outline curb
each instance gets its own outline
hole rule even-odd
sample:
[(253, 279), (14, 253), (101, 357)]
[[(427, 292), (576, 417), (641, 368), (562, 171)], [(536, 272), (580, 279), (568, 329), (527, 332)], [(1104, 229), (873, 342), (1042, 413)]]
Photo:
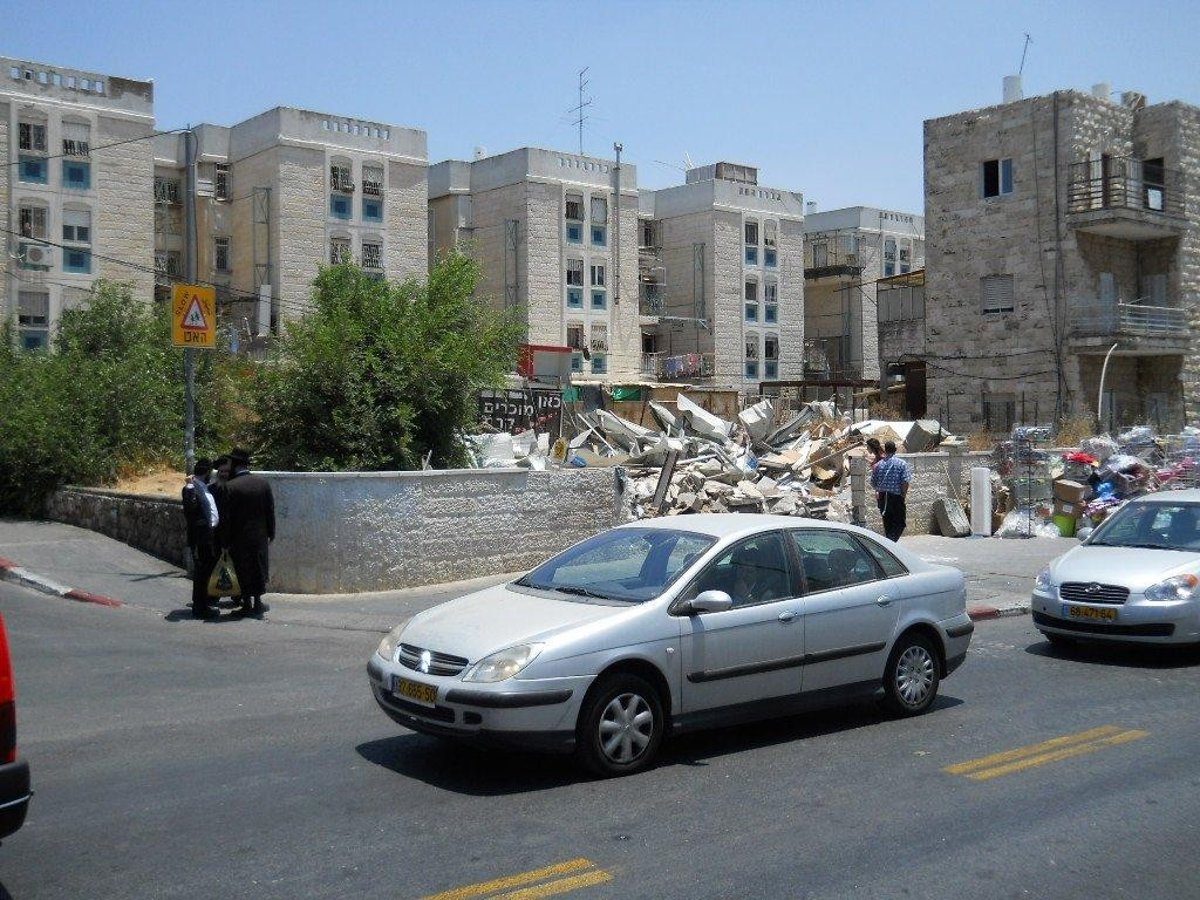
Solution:
[(39, 592), (87, 603), (115, 608), (124, 606), (121, 601), (94, 593), (60, 585), (49, 579), (31, 572), (8, 559), (0, 558), (0, 580), (12, 581)]
[(999, 607), (981, 605), (968, 608), (967, 612), (972, 621), (980, 621), (1027, 614), (1029, 610), (1029, 605), (1018, 605)]

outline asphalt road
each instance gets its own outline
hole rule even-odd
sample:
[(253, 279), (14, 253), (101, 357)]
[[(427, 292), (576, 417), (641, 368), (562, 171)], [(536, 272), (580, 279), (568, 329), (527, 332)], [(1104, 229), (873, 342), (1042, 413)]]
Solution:
[(1023, 616), (980, 622), (967, 664), (946, 682), (935, 710), (915, 720), (889, 720), (871, 705), (683, 738), (669, 745), (658, 768), (627, 779), (592, 781), (563, 759), (476, 752), (405, 732), (386, 719), (370, 699), (363, 666), (378, 636), (336, 627), (235, 620), (209, 625), (134, 606), (115, 609), (76, 603), (0, 583), (0, 601), (13, 645), (19, 692), (19, 737), (37, 789), (26, 827), (0, 846), (0, 882), (14, 898), (283, 897), (415, 898), (429, 895), (605, 898), (884, 897), (1192, 897), (1200, 893), (1200, 757), (1197, 741), (1200, 654), (1108, 650), (1052, 651)]

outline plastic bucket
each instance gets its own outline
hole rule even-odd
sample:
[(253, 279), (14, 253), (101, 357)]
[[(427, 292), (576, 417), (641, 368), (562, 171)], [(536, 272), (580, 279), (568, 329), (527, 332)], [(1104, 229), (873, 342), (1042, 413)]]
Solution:
[(1056, 514), (1052, 516), (1052, 523), (1058, 528), (1059, 532), (1062, 537), (1074, 537), (1076, 526), (1076, 520), (1071, 516), (1063, 514)]

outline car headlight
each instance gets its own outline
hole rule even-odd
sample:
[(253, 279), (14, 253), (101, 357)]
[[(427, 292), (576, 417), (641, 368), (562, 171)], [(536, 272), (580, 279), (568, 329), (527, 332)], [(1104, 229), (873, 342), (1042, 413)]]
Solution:
[(1035, 581), (1034, 590), (1039, 593), (1054, 595), (1055, 590), (1055, 586), (1051, 577), (1051, 571), (1049, 566), (1045, 566), (1039, 573)]
[(469, 682), (492, 683), (505, 680), (516, 675), (532, 662), (542, 649), (543, 644), (531, 643), (514, 646), (490, 655), (473, 665), (463, 676), (463, 681)]
[(1197, 587), (1200, 583), (1200, 578), (1193, 574), (1184, 574), (1169, 578), (1146, 589), (1144, 595), (1148, 601), (1171, 601), (1192, 599), (1195, 595)]
[(396, 650), (400, 642), (400, 638), (405, 626), (397, 626), (388, 633), (380, 643), (376, 651), (379, 656), (389, 662), (394, 662), (395, 658)]

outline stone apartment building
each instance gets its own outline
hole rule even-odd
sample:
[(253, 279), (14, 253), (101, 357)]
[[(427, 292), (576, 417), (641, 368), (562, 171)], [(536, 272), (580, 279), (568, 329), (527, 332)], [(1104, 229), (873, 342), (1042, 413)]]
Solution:
[[(230, 127), (208, 124), (195, 127), (196, 152), (197, 280), (217, 286), (219, 320), (241, 339), (267, 334), (283, 318), (302, 313), (308, 306), (312, 282), (320, 266), (350, 257), (381, 277), (398, 280), (427, 274), (426, 214), (427, 164), (426, 133), (420, 130), (280, 106)], [(186, 272), (184, 223), (186, 136), (171, 134), (156, 139), (154, 159), (154, 255), (158, 278), (156, 293), (162, 299)]]
[(913, 214), (860, 206), (817, 212), (810, 205), (805, 221), (805, 291), (804, 296), (806, 376), (848, 380), (877, 380), (880, 375), (880, 358), (877, 283), (880, 279), (906, 275), (924, 265), (924, 218)]
[(1152, 104), (1133, 91), (1114, 102), (1108, 85), (1098, 85), (1091, 94), (1069, 89), (1025, 100), (1014, 81), (1006, 81), (1006, 103), (925, 121), (927, 342), (932, 406), (950, 430), (1007, 430), (1015, 421), (1048, 423), (1069, 415), (1097, 415), (1106, 428), (1145, 422), (1174, 432), (1200, 412), (1200, 358), (1195, 334), (1200, 276), (1200, 181), (1200, 108), (1179, 102)]
[(625, 380), (637, 377), (640, 364), (637, 237), (638, 203), (636, 167), (606, 159), (534, 148), (524, 148), (468, 161), (448, 160), (429, 169), (429, 242), (431, 255), (462, 245), (480, 258), (483, 277), (480, 290), (500, 308), (523, 307), (529, 344), (572, 347), (571, 368), (578, 379)]
[(734, 163), (720, 162), (687, 171), (684, 185), (640, 192), (638, 236), (641, 367), (645, 377), (667, 381), (697, 380), (756, 394), (761, 380), (797, 380), (803, 376), (805, 329), (804, 234), (803, 197), (798, 193), (759, 185), (757, 168)]
[(0, 262), (0, 315), (16, 326), (20, 345), (30, 349), (45, 347), (62, 310), (83, 301), (97, 277), (131, 283), (136, 298), (152, 296), (153, 239), (152, 170), (154, 116), (152, 82), (8, 58), (0, 58), (0, 207), (3, 211), (5, 257)]

